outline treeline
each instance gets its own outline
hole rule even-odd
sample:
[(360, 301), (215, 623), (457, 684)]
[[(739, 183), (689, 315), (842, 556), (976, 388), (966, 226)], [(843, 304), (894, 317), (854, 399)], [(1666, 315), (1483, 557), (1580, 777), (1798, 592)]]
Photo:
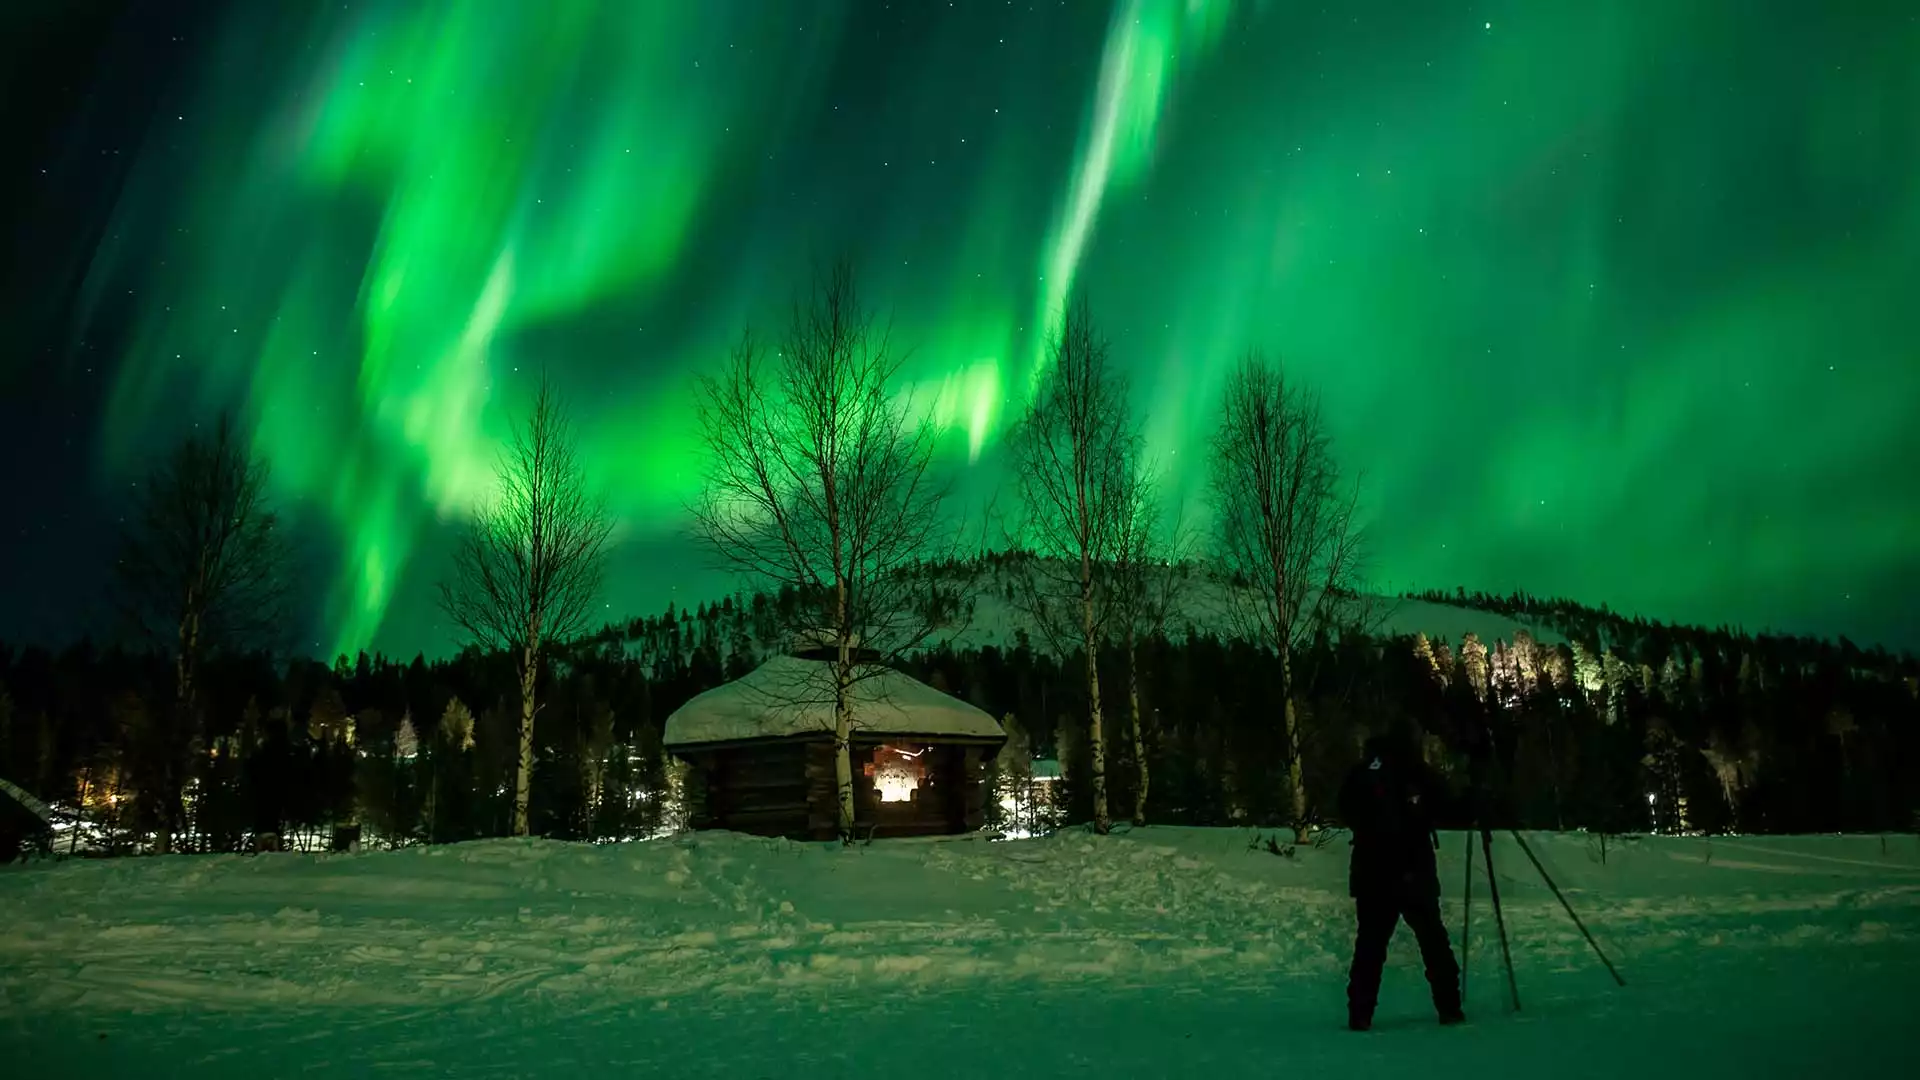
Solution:
[[(1544, 647), (1523, 630), (1489, 647), (1470, 634), (1455, 644), (1414, 637), (1318, 639), (1296, 656), (1303, 763), (1314, 818), (1326, 822), (1342, 777), (1369, 732), (1400, 732), (1415, 740), (1457, 793), (1453, 825), (1479, 814), (1490, 826), (1620, 832), (1741, 832), (1920, 831), (1920, 671), (1910, 658), (1863, 666), (1838, 647), (1668, 627), (1620, 650), (1573, 643)], [(1177, 643), (1158, 637), (1143, 649), (1142, 688), (1148, 699), (1151, 820), (1195, 824), (1287, 825), (1285, 752), (1278, 739), (1277, 657), (1247, 644), (1201, 635)], [(1056, 718), (1038, 738), (1062, 753), (1069, 820), (1086, 818), (1084, 738), (1071, 719), (1080, 713), (1038, 700), (1047, 693), (1073, 693), (1068, 682), (1024, 688), (1021, 714)], [(942, 666), (993, 665), (991, 650), (969, 656), (933, 658), (934, 671), (951, 683)], [(1123, 747), (1113, 783), (1127, 784)]]
[(1890, 670), (1904, 663), (1909, 669), (1915, 664), (1911, 655), (1896, 655), (1882, 646), (1861, 647), (1843, 635), (1834, 641), (1802, 635), (1748, 634), (1737, 627), (1724, 624), (1711, 630), (1616, 613), (1606, 603), (1595, 607), (1568, 598), (1542, 598), (1520, 590), (1502, 594), (1461, 588), (1449, 592), (1435, 589), (1402, 593), (1405, 598), (1502, 614), (1568, 638), (1605, 647), (1620, 647), (1651, 638), (1656, 642), (1691, 641), (1702, 646), (1716, 639), (1755, 640), (1768, 652), (1792, 651), (1808, 657), (1830, 658), (1836, 654), (1847, 664)]
[[(147, 850), (164, 827), (175, 850), (248, 850), (261, 845), (312, 847), (355, 836), (384, 846), (509, 835), (518, 726), (519, 676), (509, 657), (470, 649), (448, 660), (399, 662), (376, 656), (277, 665), (260, 655), (214, 658), (202, 668), (201, 693), (183, 756), (165, 723), (174, 674), (167, 659), (83, 643), (62, 651), (0, 649), (0, 773), (60, 808), (80, 808), (90, 846), (113, 852)], [(533, 833), (565, 839), (636, 838), (670, 827), (668, 762), (659, 742), (665, 716), (694, 694), (747, 669), (717, 630), (730, 605), (637, 621), (606, 640), (554, 654), (542, 674), (544, 693), (531, 812)], [(184, 791), (184, 808), (174, 803), (175, 784)]]
[[(1795, 832), (1920, 829), (1920, 671), (1912, 660), (1814, 642), (1647, 624), (1613, 643), (1542, 645), (1521, 630), (1511, 642), (1321, 635), (1292, 657), (1302, 765), (1314, 817), (1325, 820), (1339, 779), (1368, 732), (1397, 730), (1421, 741), (1428, 759), (1491, 824), (1546, 829)], [(154, 731), (170, 700), (173, 672), (163, 659), (83, 643), (60, 652), (0, 650), (0, 774), (59, 806), (81, 808), (103, 850), (136, 851), (169, 814), (167, 792), (180, 780), (187, 794), (172, 846), (179, 850), (248, 850), (270, 837), (311, 847), (357, 831), (368, 844), (444, 842), (510, 833), (519, 686), (510, 660), (473, 650), (437, 663), (369, 657), (277, 666), (258, 656), (209, 660), (185, 761)], [(791, 593), (673, 611), (611, 627), (551, 656), (543, 671), (531, 804), (532, 833), (581, 840), (640, 838), (674, 827), (674, 771), (660, 744), (665, 717), (696, 693), (740, 675), (775, 649)], [(1199, 634), (1146, 639), (1137, 646), (1151, 823), (1290, 825), (1289, 744), (1281, 737), (1278, 657), (1249, 643)], [(1006, 720), (1012, 734), (1007, 771), (1022, 772), (1034, 757), (1059, 760), (1063, 781), (1053, 787), (1064, 820), (1088, 820), (1091, 800), (1084, 655), (1048, 655), (1020, 633), (1011, 648), (932, 649), (909, 658), (909, 672)], [(1108, 739), (1111, 795), (1131, 801), (1132, 742)], [(1105, 679), (1108, 726), (1120, 724), (1124, 680)], [(1117, 647), (1099, 659), (1117, 673), (1126, 660)]]

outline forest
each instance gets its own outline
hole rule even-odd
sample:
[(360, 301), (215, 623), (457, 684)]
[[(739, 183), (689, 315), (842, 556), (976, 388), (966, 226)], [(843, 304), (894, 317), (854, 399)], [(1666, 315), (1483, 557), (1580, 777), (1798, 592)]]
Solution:
[[(1324, 823), (1335, 786), (1367, 733), (1398, 728), (1421, 736), (1429, 762), (1497, 826), (1620, 833), (1920, 831), (1920, 666), (1911, 658), (1839, 643), (1663, 625), (1557, 602), (1454, 594), (1424, 596), (1543, 617), (1569, 644), (1543, 647), (1522, 631), (1503, 641), (1358, 636), (1314, 640), (1301, 655), (1300, 713), (1311, 814)], [(82, 643), (61, 651), (0, 649), (0, 773), (59, 807), (84, 809), (91, 851), (144, 851), (166, 814), (166, 793), (176, 776), (185, 793), (176, 851), (251, 851), (265, 835), (320, 848), (349, 826), (370, 846), (444, 842), (509, 834), (518, 686), (511, 662), (475, 649), (436, 663), (371, 656), (277, 665), (263, 655), (225, 657), (203, 671), (205, 725), (177, 767), (154, 718), (173, 678), (169, 666), (148, 654)], [(694, 694), (742, 673), (776, 647), (791, 593), (736, 598), (605, 627), (555, 654), (545, 672), (531, 793), (532, 833), (573, 840), (641, 839), (674, 828), (673, 772), (659, 745), (665, 717)], [(1209, 633), (1159, 633), (1140, 646), (1140, 686), (1152, 785), (1144, 808), (1148, 823), (1274, 827), (1290, 824), (1272, 653)], [(1062, 777), (1029, 813), (1034, 820), (993, 823), (1042, 828), (1091, 818), (1083, 656), (1049, 654), (1020, 634), (1012, 649), (932, 647), (902, 665), (913, 674), (1002, 718), (1011, 735), (996, 782), (1026, 786), (1033, 758), (1059, 761)], [(1122, 655), (1109, 648), (1098, 662), (1111, 671), (1108, 725), (1123, 715)], [(1131, 806), (1129, 741), (1113, 739), (1115, 800)]]

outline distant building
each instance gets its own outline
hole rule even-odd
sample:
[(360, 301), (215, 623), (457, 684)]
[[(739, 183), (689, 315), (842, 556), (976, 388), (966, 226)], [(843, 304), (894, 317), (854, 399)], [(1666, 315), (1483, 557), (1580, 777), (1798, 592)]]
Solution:
[[(833, 745), (834, 721), (833, 665), (815, 654), (774, 657), (740, 679), (697, 696), (667, 718), (664, 747), (688, 765), (685, 795), (690, 826), (800, 839), (833, 839), (839, 834)], [(960, 833), (984, 827), (987, 792), (985, 770), (1007, 738), (993, 716), (892, 669), (866, 662), (853, 688), (852, 763), (856, 829), (859, 834), (883, 837)]]

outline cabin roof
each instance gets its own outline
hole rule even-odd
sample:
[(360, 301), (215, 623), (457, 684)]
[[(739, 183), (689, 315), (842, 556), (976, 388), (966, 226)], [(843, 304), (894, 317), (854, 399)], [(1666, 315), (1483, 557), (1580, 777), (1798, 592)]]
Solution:
[[(832, 733), (834, 726), (833, 665), (824, 661), (777, 655), (741, 678), (697, 695), (667, 718), (663, 742), (670, 749), (715, 743)], [(853, 727), (857, 733), (1004, 739), (1004, 732), (992, 715), (888, 667), (862, 664), (853, 687)]]

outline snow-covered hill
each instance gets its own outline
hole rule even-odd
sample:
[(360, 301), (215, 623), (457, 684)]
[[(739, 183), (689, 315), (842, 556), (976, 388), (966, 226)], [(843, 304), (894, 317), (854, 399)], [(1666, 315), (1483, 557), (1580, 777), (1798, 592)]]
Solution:
[[(1456, 645), (1470, 632), (1490, 646), (1497, 641), (1512, 641), (1516, 632), (1524, 629), (1539, 642), (1550, 645), (1565, 642), (1564, 636), (1551, 628), (1488, 611), (1422, 600), (1369, 596), (1367, 622), (1383, 635), (1410, 635), (1422, 632), (1434, 641)], [(1013, 578), (1014, 570), (1002, 569), (985, 572), (966, 589), (974, 604), (971, 617), (953, 639), (956, 647), (1009, 646), (1014, 642), (1017, 630), (1026, 629), (1036, 649), (1046, 645), (1033, 630)], [(1177, 638), (1191, 630), (1230, 639), (1245, 633), (1234, 614), (1229, 585), (1213, 580), (1197, 569), (1189, 568), (1162, 585), (1173, 599), (1165, 630)]]
[[(897, 842), (845, 849), (715, 833), (607, 847), (509, 839), (354, 856), (184, 856), (45, 864), (0, 870), (0, 1044), (15, 1075), (576, 1074), (707, 1076), (1272, 1076), (1284, 1059), (1300, 1075), (1593, 1076), (1842, 1075), (1872, 1067), (1920, 995), (1920, 842), (1910, 837), (1613, 841), (1605, 859), (1584, 836), (1534, 836), (1535, 847), (1630, 982), (1616, 989), (1510, 839), (1495, 850), (1525, 1012), (1508, 1016), (1483, 878), (1474, 915), (1467, 1029), (1435, 1029), (1409, 942), (1396, 941), (1377, 1029), (1364, 1037), (1341, 1031), (1343, 975), (1352, 927), (1342, 845), (1275, 858), (1243, 831), (1155, 828), (1104, 838), (1073, 831), (1042, 840)], [(1462, 836), (1442, 845), (1447, 924), (1459, 933)]]

